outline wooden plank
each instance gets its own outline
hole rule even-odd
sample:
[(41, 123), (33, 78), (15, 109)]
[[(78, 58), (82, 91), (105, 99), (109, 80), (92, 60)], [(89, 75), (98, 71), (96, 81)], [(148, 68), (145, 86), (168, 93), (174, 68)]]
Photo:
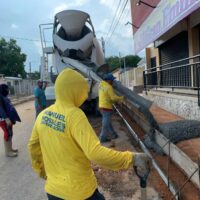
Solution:
[[(166, 154), (169, 155), (169, 144), (170, 146), (170, 156), (173, 161), (184, 171), (188, 178), (189, 177), (190, 177), (198, 167), (197, 163), (193, 162), (185, 153), (174, 144), (172, 143), (168, 143), (163, 149)], [(168, 139), (159, 132), (157, 131), (156, 130), (155, 135), (156, 143), (160, 145), (162, 148), (168, 141)], [(197, 170), (197, 172), (192, 176), (191, 180), (200, 190), (199, 174), (199, 170)]]

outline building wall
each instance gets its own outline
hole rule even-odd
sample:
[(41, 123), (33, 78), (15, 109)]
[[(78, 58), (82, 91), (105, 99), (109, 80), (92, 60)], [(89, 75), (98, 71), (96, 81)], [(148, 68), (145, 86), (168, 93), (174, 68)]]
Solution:
[(157, 57), (156, 58), (156, 66), (158, 67), (160, 64), (159, 52), (158, 48), (152, 47), (151, 48), (147, 48), (145, 49), (146, 59), (147, 65), (147, 69), (151, 68), (151, 58)]
[(117, 78), (115, 79), (119, 81), (120, 74), (120, 70), (115, 71), (113, 72), (113, 76)]
[[(131, 3), (131, 7), (132, 21), (135, 26), (140, 27), (142, 24), (150, 14), (153, 10), (152, 8), (141, 3), (140, 6), (137, 6), (136, 4), (138, 0), (132, 0), (130, 1)], [(149, 4), (153, 6), (155, 6), (161, 1), (159, 0), (147, 0), (149, 1), (145, 1)], [(134, 28), (134, 32), (138, 31), (136, 30), (138, 29)]]
[(197, 10), (197, 11), (191, 14), (188, 19), (188, 33), (189, 49), (189, 55), (190, 57), (194, 55), (200, 54), (200, 37), (199, 39), (200, 35), (199, 33), (200, 31), (200, 10)]
[[(144, 13), (140, 12), (140, 14), (136, 13), (138, 8), (132, 7), (132, 16), (133, 14), (132, 23), (137, 26), (137, 17), (142, 14), (145, 16), (141, 18), (142, 22), (142, 26), (136, 31), (134, 28), (134, 33), (135, 45), (138, 41), (138, 43), (136, 52), (140, 50), (146, 45), (146, 55), (147, 69), (151, 67), (151, 59), (156, 57), (156, 64), (158, 68), (161, 64), (160, 55), (159, 49), (160, 45), (166, 44), (171, 39), (184, 31), (187, 31), (188, 36), (186, 36), (188, 43), (187, 50), (188, 48), (188, 53), (187, 57), (191, 57), (200, 54), (200, 7), (197, 8), (196, 6), (189, 10), (190, 7), (185, 5), (192, 3), (194, 4), (195, 1), (188, 1), (184, 0), (183, 2), (176, 0), (162, 0), (159, 5), (156, 9), (152, 9), (152, 12), (143, 9)], [(158, 105), (163, 108), (187, 119), (193, 119), (200, 120), (200, 109), (198, 105), (197, 93), (196, 90), (189, 90), (196, 92), (196, 94), (190, 95), (184, 95), (180, 93), (170, 93), (170, 94), (150, 89), (145, 97), (153, 101)], [(194, 83), (195, 81), (193, 76), (195, 72), (191, 66), (191, 82)], [(154, 25), (160, 22), (160, 29), (154, 29)], [(154, 46), (152, 49), (147, 47), (151, 41)], [(159, 87), (159, 73), (157, 73), (157, 82)], [(190, 63), (196, 62), (197, 60), (191, 58)], [(159, 88), (167, 91), (169, 89), (166, 87), (164, 88)], [(135, 7), (136, 0), (131, 2)], [(196, 1), (196, 5), (200, 6), (199, 1)], [(145, 39), (149, 39), (148, 42), (144, 43)], [(171, 62), (175, 60), (170, 61), (171, 57), (167, 62)], [(173, 51), (172, 55), (176, 55)], [(179, 11), (184, 8), (182, 12)], [(151, 1), (145, 1), (149, 3)], [(170, 51), (170, 48), (166, 49)], [(150, 17), (148, 18), (147, 13)], [(183, 11), (187, 10), (187, 12)]]
[(120, 76), (119, 79), (122, 84), (123, 85), (128, 88), (130, 87), (132, 90), (132, 81), (134, 78), (132, 75), (132, 70), (127, 70), (129, 71), (125, 71), (121, 73), (120, 72)]
[[(156, 64), (158, 68), (161, 64), (160, 51), (159, 49), (161, 48), (160, 45), (162, 45), (166, 43), (172, 38), (177, 36), (179, 34), (184, 32), (182, 31), (187, 31), (188, 35), (187, 37), (188, 41), (188, 57), (192, 57), (196, 55), (200, 54), (200, 14), (199, 10), (197, 10), (186, 18), (181, 21), (178, 23), (154, 42), (156, 48), (154, 47), (150, 48), (146, 48), (146, 55), (147, 69), (151, 68), (151, 59), (156, 56)], [(194, 87), (196, 84), (196, 80), (193, 67), (191, 67), (191, 87)], [(193, 63), (199, 60), (196, 59), (190, 59), (188, 62)], [(175, 61), (173, 60), (169, 61), (167, 63)], [(183, 57), (179, 58), (183, 60)], [(159, 68), (156, 69), (159, 70)]]
[(143, 74), (144, 68), (135, 68), (131, 69), (125, 72), (121, 73), (120, 72), (120, 76), (119, 80), (121, 81), (122, 85), (123, 85), (132, 90), (138, 86), (142, 86), (142, 88), (144, 84), (143, 81)]
[(188, 33), (188, 45), (189, 57), (191, 57), (195, 55), (200, 54), (200, 36), (199, 32), (200, 28), (200, 10), (197, 10), (186, 18), (178, 23), (167, 32), (155, 41), (155, 47), (150, 48), (146, 48), (146, 54), (147, 68), (150, 68), (150, 60), (151, 58), (156, 57), (156, 63), (158, 67), (161, 63), (160, 61), (159, 50), (159, 46), (162, 44), (166, 43), (172, 38), (179, 34), (179, 33), (183, 31), (187, 31)]
[(161, 92), (155, 91), (149, 91), (146, 96), (146, 93), (143, 94), (145, 98), (149, 99), (162, 108), (180, 116), (184, 117), (185, 119), (196, 120), (200, 120), (200, 107), (198, 107), (198, 101), (197, 97), (193, 96), (184, 95), (176, 94), (169, 94)]
[(133, 70), (134, 78), (133, 83), (133, 87), (137, 86), (141, 86), (144, 85), (143, 78), (143, 74), (144, 68), (136, 68)]

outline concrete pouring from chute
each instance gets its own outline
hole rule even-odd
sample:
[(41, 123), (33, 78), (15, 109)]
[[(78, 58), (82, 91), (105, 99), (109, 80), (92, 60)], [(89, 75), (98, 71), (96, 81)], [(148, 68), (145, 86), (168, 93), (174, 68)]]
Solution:
[[(105, 63), (105, 56), (101, 45), (96, 37), (94, 28), (91, 20), (89, 14), (78, 10), (65, 10), (56, 14), (53, 25), (53, 47), (47, 47), (43, 34), (41, 34), (41, 39), (43, 50), (43, 63), (41, 66), (41, 79), (50, 81), (50, 86), (46, 88), (46, 95), (49, 105), (55, 101), (54, 88), (53, 84), (54, 84), (56, 78), (61, 71), (67, 67), (69, 67), (81, 73), (87, 79), (90, 86), (90, 91), (88, 101), (90, 106), (89, 107), (93, 109), (97, 109), (98, 97), (98, 87), (99, 83), (102, 79), (103, 74), (109, 71), (108, 67)], [(152, 102), (125, 87), (119, 81), (114, 81), (113, 88), (119, 93), (124, 96), (126, 100), (130, 102), (133, 107), (143, 114), (145, 119), (151, 127), (145, 138), (145, 142), (148, 147), (160, 152), (160, 147), (154, 142), (154, 135), (155, 129), (159, 131), (173, 143), (200, 136), (200, 121), (180, 120), (174, 121), (173, 123), (159, 124), (155, 118), (151, 108), (155, 105)], [(49, 76), (47, 58), (50, 53), (52, 57), (52, 69)], [(42, 28), (41, 24), (40, 28)]]

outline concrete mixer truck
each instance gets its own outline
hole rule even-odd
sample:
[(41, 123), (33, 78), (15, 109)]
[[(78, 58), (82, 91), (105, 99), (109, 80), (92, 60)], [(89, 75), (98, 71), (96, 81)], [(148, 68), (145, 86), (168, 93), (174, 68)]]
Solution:
[[(45, 92), (47, 99), (47, 105), (51, 104), (55, 101), (54, 86), (55, 79), (62, 70), (68, 67), (78, 71), (87, 79), (90, 87), (88, 98), (84, 105), (84, 108), (98, 113), (98, 86), (104, 73), (107, 73), (109, 69), (105, 63), (104, 56), (101, 45), (96, 37), (94, 28), (91, 21), (89, 14), (82, 11), (74, 10), (66, 10), (56, 14), (55, 16), (54, 23), (40, 25), (40, 32), (43, 54), (41, 61), (41, 79), (49, 82)], [(131, 102), (131, 105), (144, 114), (145, 117), (153, 127), (158, 127), (149, 109), (152, 104), (152, 102), (123, 86), (120, 82), (114, 81), (113, 86), (114, 88), (119, 94), (124, 96), (127, 101)], [(49, 30), (51, 28), (53, 41), (52, 42), (52, 46), (47, 46), (48, 42), (48, 38), (45, 38), (45, 31)], [(49, 59), (50, 55), (52, 59)]]
[[(101, 66), (105, 63), (103, 51), (98, 39), (96, 37), (94, 28), (90, 18), (89, 14), (82, 11), (74, 10), (65, 10), (56, 14), (54, 19), (54, 23), (46, 24), (42, 24), (39, 26), (40, 30), (40, 34), (42, 47), (42, 51), (43, 55), (41, 59), (41, 67), (40, 71), (41, 79), (50, 83), (48, 85), (45, 92), (47, 100), (47, 105), (51, 104), (55, 101), (54, 88), (54, 83), (58, 75), (63, 69), (67, 68), (71, 68), (81, 73), (88, 81), (90, 87), (88, 101), (84, 104), (87, 108), (96, 110), (97, 106), (98, 98), (98, 85), (101, 79), (97, 74)], [(52, 46), (48, 46), (49, 42), (45, 36), (46, 31), (50, 29), (52, 29)]]

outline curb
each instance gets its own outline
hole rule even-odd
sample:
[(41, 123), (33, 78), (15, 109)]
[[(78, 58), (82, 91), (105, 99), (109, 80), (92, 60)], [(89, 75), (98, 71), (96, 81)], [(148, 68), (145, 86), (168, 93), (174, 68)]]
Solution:
[(11, 101), (14, 106), (19, 104), (33, 100), (34, 100), (34, 96), (32, 95), (33, 96), (28, 96), (14, 99), (11, 99)]

